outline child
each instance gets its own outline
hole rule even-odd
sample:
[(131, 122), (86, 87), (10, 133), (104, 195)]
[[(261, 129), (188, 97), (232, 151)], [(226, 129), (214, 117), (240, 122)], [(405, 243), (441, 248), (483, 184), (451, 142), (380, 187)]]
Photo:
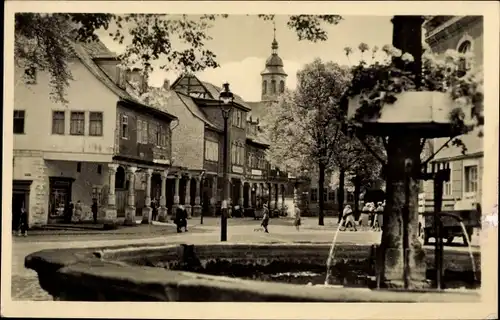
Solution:
[(263, 216), (262, 220), (261, 225), (264, 229), (265, 234), (266, 233), (269, 233), (267, 228), (269, 223), (269, 211), (266, 203), (265, 205), (264, 203)]

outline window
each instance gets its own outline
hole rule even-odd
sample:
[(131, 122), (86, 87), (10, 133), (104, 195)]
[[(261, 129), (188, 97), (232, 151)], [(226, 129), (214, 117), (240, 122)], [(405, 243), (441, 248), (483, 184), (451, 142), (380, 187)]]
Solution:
[(240, 144), (242, 143), (238, 142), (234, 142), (232, 146), (232, 164), (243, 166), (245, 163), (244, 159), (245, 151), (245, 147)]
[(81, 172), (81, 168), (82, 166), (81, 162), (77, 162), (77, 172), (80, 173)]
[(471, 166), (466, 166), (464, 167), (465, 185), (465, 192), (477, 192), (478, 188), (478, 166), (476, 165), (469, 165)]
[[(452, 194), (452, 185), (451, 172), (450, 175), (450, 181), (448, 181), (444, 182), (443, 187), (443, 192), (445, 196), (451, 196)], [(452, 163), (449, 163), (450, 171), (453, 172), (452, 167)]]
[(318, 201), (318, 189), (314, 188), (311, 188), (311, 201), (314, 202)]
[(328, 197), (331, 202), (335, 202), (335, 192), (334, 190), (330, 190), (328, 196)]
[(245, 123), (246, 119), (244, 119), (244, 114), (242, 111), (238, 110), (233, 110), (232, 117), (232, 122), (233, 126), (240, 128), (245, 128)]
[(124, 139), (128, 139), (129, 137), (129, 129), (128, 116), (126, 115), (122, 115), (121, 118), (121, 138)]
[(150, 122), (149, 125), (148, 136), (149, 134), (149, 143), (150, 143), (157, 146), (158, 144), (159, 146), (159, 130), (158, 123), (152, 122)]
[(159, 142), (160, 146), (165, 147), (166, 147), (168, 143), (167, 129), (165, 126), (161, 125), (159, 126), (159, 130), (160, 138), (159, 136), (160, 141)]
[(267, 82), (265, 79), (262, 84), (262, 92), (264, 95), (267, 94)]
[(143, 134), (142, 130), (143, 126), (143, 120), (139, 119), (137, 119), (137, 131), (136, 129), (137, 135), (137, 143), (143, 143)]
[(102, 174), (102, 165), (98, 164), (97, 167), (97, 172), (98, 174)]
[(13, 118), (14, 123), (13, 124), (13, 133), (16, 134), (24, 134), (25, 126), (25, 111), (23, 110), (14, 110), (14, 114)]
[(205, 160), (210, 161), (217, 162), (219, 158), (219, 143), (214, 141), (209, 140), (205, 140)]
[(89, 115), (89, 135), (92, 136), (102, 136), (103, 134), (103, 113), (101, 112), (90, 112)]
[(285, 89), (285, 83), (282, 79), (280, 82), (280, 93), (284, 93)]
[(73, 135), (84, 135), (85, 123), (85, 113), (83, 112), (71, 112), (70, 130), (70, 134)]
[(24, 70), (25, 83), (28, 84), (36, 84), (37, 82), (37, 71), (35, 67), (29, 67)]
[(276, 84), (276, 80), (271, 80), (271, 92), (272, 94), (276, 94), (276, 89), (277, 91)]
[(65, 133), (65, 112), (63, 111), (53, 111), (52, 128), (52, 134), (64, 135)]

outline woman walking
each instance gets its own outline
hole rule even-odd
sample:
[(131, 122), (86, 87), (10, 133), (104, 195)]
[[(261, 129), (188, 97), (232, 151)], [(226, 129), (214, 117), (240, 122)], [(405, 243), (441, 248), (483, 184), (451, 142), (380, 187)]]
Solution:
[(341, 230), (344, 231), (345, 231), (350, 224), (351, 228), (352, 229), (357, 232), (356, 223), (354, 218), (354, 214), (350, 206), (351, 205), (346, 205), (343, 211), (343, 217), (344, 225), (344, 229)]
[(299, 231), (301, 223), (301, 214), (300, 209), (299, 209), (297, 204), (294, 205), (295, 217), (294, 225), (295, 225), (297, 231)]
[(268, 226), (270, 217), (269, 216), (269, 210), (267, 204), (264, 204), (263, 215), (263, 216), (262, 220), (261, 225), (264, 229), (265, 234), (266, 233), (269, 233), (267, 228)]
[(20, 210), (19, 221), (19, 230), (18, 235), (21, 236), (21, 235), (26, 237), (27, 236), (28, 224), (28, 215), (24, 207), (23, 206)]

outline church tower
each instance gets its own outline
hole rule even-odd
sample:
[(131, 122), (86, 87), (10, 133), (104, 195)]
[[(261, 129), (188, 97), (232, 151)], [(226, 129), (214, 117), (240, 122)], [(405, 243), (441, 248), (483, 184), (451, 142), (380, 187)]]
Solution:
[(284, 65), (282, 59), (278, 55), (278, 43), (276, 39), (276, 28), (274, 24), (274, 37), (271, 48), (272, 48), (272, 53), (270, 57), (266, 60), (265, 69), (261, 72), (262, 82), (262, 88), (261, 101), (274, 101), (278, 100), (278, 96), (285, 91), (286, 85), (286, 81), (287, 75), (284, 70)]

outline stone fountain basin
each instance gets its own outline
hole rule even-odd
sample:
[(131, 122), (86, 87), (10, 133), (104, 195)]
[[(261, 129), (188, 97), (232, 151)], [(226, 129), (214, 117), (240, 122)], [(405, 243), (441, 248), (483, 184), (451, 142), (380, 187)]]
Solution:
[[(437, 292), (432, 290), (406, 291), (392, 289), (376, 290), (365, 288), (312, 286), (250, 280), (192, 272), (211, 268), (213, 274), (214, 267), (228, 265), (244, 266), (250, 269), (273, 265), (282, 266), (293, 265), (315, 266), (324, 268), (330, 246), (329, 244), (308, 243), (248, 244), (219, 243), (196, 245), (171, 244), (165, 245), (134, 245), (115, 247), (43, 250), (25, 257), (25, 266), (37, 272), (41, 287), (53, 296), (55, 300), (74, 301), (180, 301), (299, 302), (470, 302), (481, 301), (478, 290), (458, 290)], [(370, 269), (372, 246), (342, 243), (336, 246), (334, 265), (349, 265), (363, 270)], [(444, 270), (467, 271), (472, 269), (468, 251), (444, 251)], [(433, 266), (433, 250), (425, 248), (428, 268)], [(480, 270), (480, 253), (475, 251), (474, 256), (478, 270)]]

